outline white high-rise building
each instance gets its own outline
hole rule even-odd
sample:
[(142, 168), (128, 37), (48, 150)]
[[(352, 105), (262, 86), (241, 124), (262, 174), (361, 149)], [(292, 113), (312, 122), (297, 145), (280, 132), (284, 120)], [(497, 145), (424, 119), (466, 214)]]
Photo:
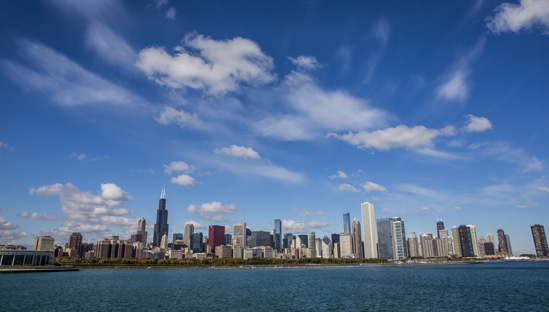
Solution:
[(240, 224), (235, 224), (234, 227), (233, 243), (236, 248), (244, 248), (246, 247), (247, 237), (246, 232), (247, 226), (246, 228), (246, 223), (238, 223)]
[(333, 256), (332, 249), (333, 249), (331, 240), (325, 235), (322, 240), (322, 257), (325, 258), (332, 258)]
[(475, 257), (480, 257), (480, 253), (478, 245), (478, 241), (476, 233), (476, 227), (472, 225), (467, 225), (468, 229), (469, 228), (471, 235), (471, 239), (473, 247), (473, 252)]
[(361, 205), (362, 216), (363, 236), (362, 238), (364, 242), (364, 258), (378, 258), (377, 245), (377, 241), (375, 225), (374, 206), (372, 203), (366, 202)]
[(347, 233), (341, 233), (340, 236), (340, 257), (343, 258), (352, 258), (354, 257), (353, 246), (353, 242), (352, 235)]
[(308, 235), (308, 256), (309, 258), (313, 258), (317, 256), (316, 243), (316, 236), (315, 232), (310, 232)]

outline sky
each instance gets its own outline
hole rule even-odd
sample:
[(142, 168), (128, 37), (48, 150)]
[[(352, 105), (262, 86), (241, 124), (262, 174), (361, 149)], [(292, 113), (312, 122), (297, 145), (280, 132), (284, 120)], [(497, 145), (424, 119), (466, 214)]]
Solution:
[(436, 221), (441, 218), (447, 227), (475, 224), (478, 237), (503, 229), (509, 235), (514, 253), (534, 253), (530, 225), (549, 225), (548, 135), (549, 131), (549, 3), (545, 0), (493, 1), (249, 1), (71, 1), (67, 0), (27, 1), (0, 1), (0, 242), (32, 246), (35, 235), (50, 235), (63, 245), (71, 232), (81, 232), (86, 243), (118, 234), (124, 240), (137, 230), (137, 219), (146, 218), (151, 238), (161, 191), (165, 187), (171, 233), (183, 233), (185, 223), (194, 222), (196, 231), (207, 233), (208, 225), (225, 225), (230, 234), (234, 223), (246, 222), (252, 230), (273, 230), (274, 219), (281, 219), (284, 233), (300, 234), (315, 231), (318, 237), (343, 231), (342, 213), (361, 219), (360, 204), (367, 201), (374, 203), (376, 218), (400, 217), (405, 221), (408, 234), (436, 233)]

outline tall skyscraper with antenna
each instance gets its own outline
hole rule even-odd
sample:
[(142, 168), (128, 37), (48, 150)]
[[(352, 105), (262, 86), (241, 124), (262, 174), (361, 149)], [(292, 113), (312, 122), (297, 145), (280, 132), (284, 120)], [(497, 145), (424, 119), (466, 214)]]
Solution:
[(351, 225), (350, 216), (349, 212), (343, 214), (343, 221), (344, 229), (343, 233), (350, 234), (351, 234)]
[(168, 212), (166, 208), (165, 189), (163, 187), (161, 194), (159, 202), (159, 207), (157, 213), (156, 223), (154, 227), (153, 243), (155, 247), (160, 247), (161, 241), (163, 235), (168, 235), (169, 230), (168, 217)]

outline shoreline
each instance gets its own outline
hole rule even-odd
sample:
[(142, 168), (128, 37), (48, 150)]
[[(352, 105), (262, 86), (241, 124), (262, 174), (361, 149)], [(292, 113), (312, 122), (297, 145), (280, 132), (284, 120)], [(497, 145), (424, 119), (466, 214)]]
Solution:
[(0, 268), (0, 274), (5, 273), (3, 274), (14, 273), (34, 273), (57, 272), (64, 272), (79, 271), (80, 269), (75, 266), (50, 266), (42, 267), (38, 266), (24, 267), (10, 267), (8, 268)]

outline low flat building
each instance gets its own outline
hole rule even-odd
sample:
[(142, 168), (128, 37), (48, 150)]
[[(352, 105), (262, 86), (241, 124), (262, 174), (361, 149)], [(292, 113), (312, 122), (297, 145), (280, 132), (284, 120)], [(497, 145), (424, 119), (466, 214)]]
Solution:
[(0, 248), (0, 266), (25, 265), (46, 265), (53, 264), (54, 257), (52, 252), (48, 251), (17, 250), (15, 249), (6, 249)]

